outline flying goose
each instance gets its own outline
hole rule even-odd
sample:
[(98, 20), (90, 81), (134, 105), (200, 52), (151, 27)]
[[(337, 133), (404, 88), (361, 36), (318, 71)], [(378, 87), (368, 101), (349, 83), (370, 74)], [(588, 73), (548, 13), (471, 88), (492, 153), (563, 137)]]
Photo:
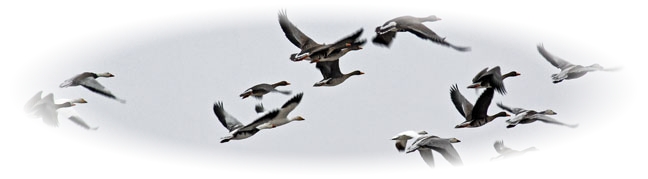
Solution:
[(347, 79), (352, 76), (357, 75), (362, 75), (365, 73), (358, 70), (356, 70), (350, 73), (344, 74), (341, 73), (339, 66), (339, 60), (335, 60), (337, 61), (332, 61), (320, 62), (316, 63), (316, 68), (319, 69), (323, 77), (323, 79), (313, 85), (314, 87), (327, 86), (336, 86), (342, 83)]
[[(30, 99), (24, 106), (27, 113), (32, 115), (35, 117), (43, 118), (42, 119), (44, 123), (50, 126), (57, 127), (59, 122), (58, 121), (59, 112), (58, 111), (64, 108), (68, 108), (77, 105), (75, 104), (87, 103), (86, 99), (81, 98), (70, 100), (57, 100), (55, 103), (54, 98), (52, 93), (50, 93), (45, 96), (41, 98), (42, 91), (40, 91)], [(72, 120), (74, 122), (78, 124), (76, 121)]]
[(500, 68), (501, 67), (497, 66), (489, 70), (488, 71), (488, 67), (479, 72), (472, 80), (473, 84), (468, 86), (467, 88), (476, 88), (474, 89), (483, 88), (489, 88), (493, 87), (502, 95), (506, 94), (506, 90), (503, 83), (503, 80), (509, 77), (518, 76), (521, 74), (515, 71), (512, 71), (503, 75), (502, 76)]
[(409, 130), (400, 133), (390, 139), (396, 141), (395, 144), (396, 147), (399, 152), (404, 152), (407, 146), (407, 141), (411, 139), (417, 138), (427, 134), (429, 134), (425, 131), (419, 131), (417, 132)]
[(125, 103), (126, 101), (118, 98), (114, 95), (97, 81), (96, 82), (96, 78), (101, 77), (109, 78), (115, 76), (112, 74), (107, 72), (103, 73), (84, 72), (73, 77), (67, 80), (60, 84), (59, 88), (64, 88), (73, 86), (77, 86), (81, 85), (91, 91), (102, 95), (116, 100), (121, 103)]
[(529, 110), (521, 108), (512, 108), (505, 105), (501, 103), (497, 103), (497, 106), (504, 110), (512, 113), (517, 115), (514, 117), (505, 121), (508, 123), (507, 128), (512, 128), (519, 124), (527, 124), (532, 123), (536, 121), (541, 121), (547, 123), (555, 124), (565, 126), (572, 128), (576, 128), (579, 124), (566, 124), (556, 120), (546, 115), (556, 115), (557, 113), (550, 109), (545, 110), (540, 112), (533, 110)]
[(479, 127), (488, 123), (498, 117), (511, 116), (505, 112), (500, 112), (492, 116), (487, 116), (488, 109), (494, 94), (494, 88), (487, 88), (480, 96), (476, 101), (474, 106), (460, 93), (456, 84), (450, 88), (451, 99), (453, 103), (458, 111), (466, 120), (454, 128), (472, 128)]
[[(290, 59), (293, 61), (300, 61), (306, 59), (318, 61), (332, 61), (336, 60), (340, 57), (349, 51), (345, 51), (341, 53), (334, 53), (334, 51), (342, 49), (347, 47), (353, 44), (357, 44), (359, 43), (364, 44), (364, 40), (358, 42), (358, 38), (359, 38), (363, 30), (361, 29), (357, 31), (351, 35), (340, 40), (334, 43), (329, 45), (323, 44), (319, 44), (299, 30), (292, 22), (290, 22), (285, 11), (281, 11), (278, 15), (281, 28), (288, 40), (302, 50), (298, 53), (291, 54)], [(351, 50), (360, 50), (358, 49), (348, 49)]]
[(272, 119), (279, 114), (280, 110), (274, 110), (269, 112), (250, 123), (245, 126), (234, 117), (225, 111), (222, 102), (219, 101), (213, 104), (213, 110), (219, 121), (223, 126), (229, 130), (229, 135), (222, 137), (220, 143), (224, 143), (233, 140), (240, 140), (245, 139), (254, 135), (261, 130), (256, 127), (263, 124)]
[(456, 138), (439, 138), (438, 136), (428, 135), (424, 135), (419, 137), (407, 148), (406, 153), (410, 153), (414, 151), (418, 151), (425, 162), (431, 167), (435, 167), (434, 159), (431, 151), (433, 150), (439, 153), (450, 163), (455, 166), (459, 166), (464, 165), (458, 153), (454, 147), (453, 147), (452, 143), (462, 142)]
[(289, 123), (293, 121), (301, 121), (305, 120), (302, 116), (298, 116), (291, 118), (287, 117), (289, 113), (293, 111), (299, 104), (300, 103), (303, 96), (303, 93), (299, 93), (282, 105), (283, 106), (279, 109), (279, 113), (269, 120), (264, 123), (257, 126), (258, 129), (268, 129), (273, 128)]
[(420, 38), (430, 40), (438, 44), (450, 47), (456, 50), (464, 52), (470, 51), (470, 47), (466, 47), (456, 46), (447, 42), (444, 37), (441, 37), (421, 23), (426, 22), (432, 22), (437, 21), (441, 19), (433, 15), (427, 17), (423, 17), (403, 16), (395, 18), (386, 22), (381, 26), (376, 27), (375, 31), (376, 35), (372, 41), (375, 44), (384, 46), (389, 47), (392, 41), (395, 37), (397, 32), (403, 32), (407, 31), (414, 34)]
[(290, 85), (290, 83), (286, 81), (281, 81), (273, 84), (261, 83), (263, 84), (258, 84), (246, 90), (241, 94), (239, 96), (243, 99), (248, 98), (246, 97), (252, 96), (260, 100), (262, 99), (263, 95), (267, 94), (271, 92), (277, 92), (286, 95), (290, 95), (292, 91), (283, 91), (275, 89), (276, 87), (281, 86), (285, 86)]
[(575, 65), (558, 57), (551, 54), (545, 50), (543, 44), (537, 44), (537, 48), (540, 54), (550, 63), (557, 68), (561, 70), (559, 73), (553, 74), (551, 76), (554, 84), (561, 82), (567, 79), (573, 79), (578, 78), (584, 75), (589, 72), (600, 71), (614, 71), (619, 69), (617, 68), (605, 68), (598, 64), (594, 64), (587, 66)]
[(506, 147), (503, 143), (503, 141), (499, 140), (500, 141), (496, 141), (493, 146), (498, 154), (499, 152), (499, 155), (495, 157), (491, 158), (491, 160), (502, 158), (504, 159), (522, 155), (530, 151), (535, 151), (538, 149), (534, 147), (530, 147), (521, 151), (510, 149), (512, 148)]

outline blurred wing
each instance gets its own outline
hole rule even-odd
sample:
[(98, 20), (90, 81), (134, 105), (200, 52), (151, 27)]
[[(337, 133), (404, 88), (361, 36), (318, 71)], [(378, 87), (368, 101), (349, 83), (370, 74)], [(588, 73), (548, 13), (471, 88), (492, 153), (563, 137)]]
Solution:
[(334, 60), (336, 61), (331, 61), (317, 62), (316, 66), (320, 71), (322, 73), (323, 79), (334, 78), (340, 77), (343, 76), (343, 75), (340, 70), (339, 65), (339, 60)]
[(494, 147), (497, 153), (498, 152), (499, 154), (503, 154), (509, 152), (507, 151), (511, 151), (511, 149), (505, 146), (504, 147), (503, 141), (499, 140), (494, 143)]
[(521, 112), (528, 111), (522, 108), (511, 108), (507, 106), (503, 105), (500, 101), (500, 103), (497, 103), (497, 106), (504, 110), (517, 115), (518, 114), (523, 113)]
[(418, 151), (422, 158), (428, 166), (433, 167), (431, 168), (435, 167), (434, 158), (431, 150), (429, 149), (419, 149)]
[(440, 153), (446, 160), (452, 164), (452, 165), (457, 166), (463, 165), (463, 163), (458, 153), (451, 143), (447, 140), (439, 139), (438, 141), (437, 139), (438, 144), (431, 148), (436, 151)]
[(304, 49), (309, 48), (317, 44), (316, 42), (302, 32), (293, 24), (288, 20), (287, 15), (285, 11), (281, 11), (279, 14), (279, 21), (281, 28), (285, 34), (289, 41), (299, 48)]
[(223, 103), (219, 101), (220, 102), (216, 102), (213, 106), (213, 110), (218, 119), (222, 125), (230, 131), (230, 132), (236, 129), (243, 127), (243, 124), (241, 123), (235, 118), (225, 111), (223, 107)]
[(487, 72), (488, 68), (487, 66), (486, 68), (485, 68), (475, 75), (475, 76), (472, 80), (473, 83), (475, 83), (479, 82), (479, 79)]
[(29, 113), (34, 111), (34, 107), (39, 100), (41, 100), (42, 92), (43, 91), (39, 91), (32, 97), (28, 100), (24, 106), (24, 111)]
[(265, 111), (264, 107), (262, 103), (258, 103), (260, 104), (255, 105), (255, 109), (256, 113), (261, 113)]
[(397, 32), (393, 31), (390, 31), (383, 34), (379, 34), (377, 33), (375, 37), (372, 40), (373, 43), (377, 45), (386, 46), (384, 47), (389, 47), (392, 41), (395, 37)]
[(362, 27), (361, 29), (360, 29), (352, 34), (351, 35), (339, 40), (331, 45), (327, 54), (330, 54), (330, 52), (336, 49), (339, 49), (347, 47), (347, 44), (351, 44), (355, 42), (361, 35), (363, 31)]
[(550, 63), (554, 66), (562, 70), (571, 66), (573, 66), (572, 64), (566, 61), (547, 52), (542, 44), (537, 45), (537, 47), (540, 54)]
[(473, 106), (458, 90), (458, 88), (456, 84), (455, 85), (451, 87), (450, 93), (451, 95), (451, 99), (456, 108), (462, 116), (468, 120), (468, 114), (472, 113)]
[(92, 128), (84, 121), (79, 117), (77, 116), (71, 116), (67, 118), (76, 124), (86, 129), (87, 130), (94, 130), (98, 129), (98, 127)]
[(80, 81), (80, 84), (91, 91), (102, 95), (113, 99), (116, 99), (123, 103), (123, 100), (119, 99), (115, 96), (108, 90), (103, 86), (95, 79), (91, 77), (87, 77)]

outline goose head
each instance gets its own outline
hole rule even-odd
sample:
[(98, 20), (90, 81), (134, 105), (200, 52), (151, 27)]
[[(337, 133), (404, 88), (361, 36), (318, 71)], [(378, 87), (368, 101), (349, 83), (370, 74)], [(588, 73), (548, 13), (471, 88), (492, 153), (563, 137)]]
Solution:
[(108, 72), (103, 72), (105, 73), (97, 73), (97, 76), (100, 77), (104, 77), (109, 78), (110, 77), (114, 77), (114, 75)]
[(301, 116), (297, 116), (295, 117), (290, 119), (290, 121), (304, 121), (305, 119)]
[(285, 86), (290, 85), (290, 83), (286, 81), (281, 81), (279, 82), (278, 82), (272, 85), (276, 87), (279, 86)]
[(516, 76), (522, 75), (520, 73), (515, 71), (510, 71), (512, 72), (507, 73), (501, 76), (504, 78)]

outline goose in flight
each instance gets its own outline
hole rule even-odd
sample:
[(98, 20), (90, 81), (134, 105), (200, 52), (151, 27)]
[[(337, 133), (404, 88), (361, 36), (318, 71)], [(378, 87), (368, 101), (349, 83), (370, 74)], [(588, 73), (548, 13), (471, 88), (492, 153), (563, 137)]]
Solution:
[(303, 121), (304, 117), (298, 116), (291, 118), (287, 117), (290, 112), (295, 109), (300, 102), (303, 96), (303, 93), (299, 93), (289, 100), (279, 109), (272, 110), (258, 118), (249, 124), (244, 125), (231, 115), (224, 110), (222, 102), (216, 102), (213, 107), (213, 111), (222, 125), (230, 131), (229, 135), (221, 138), (221, 144), (232, 140), (241, 140), (252, 136), (261, 130), (273, 128), (295, 121)]
[(289, 41), (301, 50), (299, 53), (291, 54), (290, 59), (293, 61), (310, 60), (314, 63), (320, 61), (335, 61), (348, 52), (352, 50), (358, 50), (362, 48), (346, 48), (352, 45), (361, 45), (365, 43), (365, 40), (358, 40), (364, 30), (361, 29), (355, 32), (351, 35), (340, 40), (332, 44), (319, 44), (305, 34), (291, 22), (289, 20), (285, 11), (281, 11), (278, 16), (279, 18), (279, 23), (282, 30)]
[(615, 71), (620, 68), (605, 68), (598, 64), (593, 64), (588, 66), (576, 65), (572, 64), (569, 62), (551, 54), (544, 48), (543, 44), (537, 44), (537, 48), (540, 54), (550, 63), (557, 68), (562, 70), (558, 73), (550, 75), (554, 84), (570, 79), (575, 79), (583, 76), (589, 72), (600, 71)]
[(451, 99), (453, 103), (458, 111), (466, 120), (454, 128), (473, 128), (482, 126), (498, 117), (511, 116), (503, 111), (496, 114), (492, 116), (488, 116), (487, 113), (494, 94), (494, 88), (487, 88), (480, 96), (476, 101), (474, 106), (460, 93), (456, 84), (450, 88), (450, 93)]
[(275, 92), (280, 93), (286, 95), (290, 95), (292, 91), (285, 91), (277, 90), (276, 87), (281, 86), (285, 86), (290, 85), (290, 83), (286, 81), (281, 81), (273, 84), (261, 83), (263, 84), (258, 84), (246, 90), (241, 94), (239, 96), (243, 99), (248, 98), (246, 97), (252, 96), (258, 99), (262, 99), (263, 95), (267, 94), (271, 92)]
[[(52, 92), (41, 98), (42, 91), (38, 91), (24, 106), (25, 112), (26, 112), (34, 117), (38, 117), (42, 119), (44, 123), (50, 126), (57, 127), (59, 123), (58, 116), (59, 118), (59, 112), (63, 113), (63, 115), (72, 117), (75, 111), (69, 107), (71, 107), (77, 104), (87, 103), (86, 99), (80, 98), (71, 100), (67, 99), (60, 99), (55, 101)], [(83, 123), (87, 126), (80, 118), (70, 119), (73, 122), (83, 127), (83, 125), (79, 123)], [(92, 128), (85, 128), (88, 129), (94, 129)]]
[(519, 76), (521, 74), (515, 71), (512, 71), (503, 75), (501, 73), (500, 66), (495, 67), (488, 70), (488, 67), (479, 72), (472, 80), (473, 84), (468, 86), (467, 88), (472, 88), (476, 89), (481, 88), (494, 88), (502, 95), (506, 94), (506, 90), (504, 86), (503, 80), (509, 77)]
[(535, 151), (538, 149), (534, 147), (530, 147), (521, 151), (512, 149), (508, 147), (503, 144), (503, 141), (499, 140), (494, 143), (494, 145), (493, 145), (496, 151), (499, 155), (495, 157), (491, 158), (491, 160), (493, 160), (502, 158), (504, 159), (519, 156), (524, 154), (527, 152), (531, 151)]
[(339, 65), (339, 60), (334, 61), (319, 62), (316, 64), (316, 68), (319, 69), (323, 77), (323, 79), (313, 85), (314, 87), (327, 86), (336, 86), (342, 83), (348, 79), (350, 77), (356, 75), (362, 75), (365, 73), (358, 70), (345, 74), (342, 74)]
[(391, 138), (391, 140), (395, 140), (395, 146), (399, 152), (404, 152), (407, 146), (407, 142), (408, 140), (417, 138), (428, 134), (426, 131), (417, 131), (419, 132), (408, 130), (410, 131), (406, 131), (402, 132)]
[(519, 124), (527, 124), (532, 123), (536, 121), (541, 121), (547, 123), (565, 126), (567, 127), (574, 128), (578, 127), (578, 124), (566, 124), (550, 117), (547, 115), (556, 115), (557, 113), (550, 109), (545, 110), (540, 112), (533, 110), (529, 110), (521, 108), (513, 108), (505, 105), (501, 103), (497, 103), (497, 106), (504, 110), (517, 115), (514, 117), (505, 121), (508, 123), (507, 128), (512, 128)]
[(463, 165), (461, 158), (456, 150), (453, 146), (452, 143), (462, 142), (456, 138), (439, 138), (438, 136), (428, 135), (424, 135), (419, 137), (407, 148), (406, 153), (410, 153), (418, 150), (420, 154), (424, 161), (431, 167), (435, 166), (432, 150), (433, 150), (439, 153), (451, 164), (455, 166), (459, 166)]
[(389, 47), (392, 41), (395, 37), (397, 32), (409, 32), (414, 34), (420, 38), (428, 40), (444, 46), (447, 46), (459, 51), (463, 52), (470, 51), (470, 47), (457, 46), (450, 43), (445, 40), (445, 37), (441, 37), (421, 23), (426, 22), (432, 22), (437, 21), (441, 19), (433, 15), (427, 17), (423, 17), (403, 16), (392, 19), (386, 22), (381, 26), (376, 27), (375, 31), (376, 35), (372, 41), (375, 44), (384, 46)]
[(118, 98), (97, 81), (96, 78), (101, 77), (109, 78), (115, 76), (112, 74), (107, 72), (103, 73), (84, 72), (73, 77), (61, 83), (59, 87), (63, 88), (75, 86), (79, 86), (80, 85), (91, 91), (109, 98), (119, 101), (121, 103), (125, 103), (126, 101)]

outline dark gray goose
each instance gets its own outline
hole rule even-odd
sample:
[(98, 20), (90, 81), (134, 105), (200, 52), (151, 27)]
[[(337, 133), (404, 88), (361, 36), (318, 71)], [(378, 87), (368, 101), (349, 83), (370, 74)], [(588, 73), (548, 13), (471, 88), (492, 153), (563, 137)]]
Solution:
[(107, 72), (103, 73), (84, 72), (73, 77), (61, 83), (59, 87), (63, 88), (75, 86), (79, 86), (80, 85), (91, 91), (109, 98), (119, 101), (121, 103), (125, 103), (126, 101), (118, 98), (97, 81), (96, 78), (101, 77), (109, 78), (115, 76), (112, 74)]
[(424, 135), (419, 137), (407, 148), (406, 153), (410, 153), (418, 150), (420, 154), (424, 161), (431, 167), (435, 166), (432, 150), (433, 150), (439, 153), (451, 164), (455, 166), (459, 166), (463, 165), (461, 158), (456, 150), (453, 146), (452, 143), (462, 142), (456, 138), (441, 138), (437, 136), (429, 135)]
[(559, 73), (553, 74), (551, 76), (553, 83), (558, 83), (564, 81), (562, 80), (575, 79), (583, 76), (589, 72), (600, 71), (615, 71), (620, 68), (605, 68), (598, 64), (594, 64), (587, 66), (577, 65), (571, 64), (571, 63), (551, 54), (545, 50), (543, 44), (537, 44), (537, 48), (540, 54), (550, 63), (557, 68), (561, 70)]
[(288, 18), (285, 11), (281, 11), (278, 16), (279, 18), (279, 23), (287, 39), (302, 51), (298, 53), (291, 54), (290, 58), (292, 61), (311, 60), (312, 62), (325, 61), (333, 61), (338, 59), (349, 51), (362, 49), (351, 49), (347, 47), (353, 44), (364, 44), (365, 40), (358, 41), (358, 39), (362, 33), (362, 28), (351, 35), (329, 45), (325, 44), (319, 44), (299, 30)]
[(527, 152), (531, 151), (535, 151), (538, 149), (534, 147), (530, 147), (521, 151), (511, 149), (503, 144), (503, 141), (499, 140), (494, 143), (494, 145), (493, 145), (496, 151), (499, 155), (495, 157), (491, 158), (491, 160), (493, 160), (502, 158), (504, 159), (519, 156), (524, 154)]
[(488, 116), (487, 113), (494, 94), (494, 88), (487, 88), (479, 97), (476, 102), (474, 106), (460, 93), (456, 84), (451, 87), (450, 92), (451, 99), (453, 103), (458, 111), (466, 120), (454, 128), (473, 128), (482, 126), (490, 122), (498, 117), (511, 116), (503, 111), (496, 114), (492, 116)]
[(395, 37), (397, 32), (409, 32), (414, 34), (420, 38), (429, 40), (436, 43), (441, 45), (450, 47), (456, 50), (464, 52), (470, 51), (470, 47), (457, 46), (447, 42), (444, 37), (441, 37), (421, 23), (426, 22), (432, 22), (437, 21), (441, 19), (433, 15), (427, 17), (423, 17), (403, 16), (392, 19), (386, 22), (381, 26), (376, 27), (375, 31), (376, 35), (372, 41), (375, 44), (383, 46), (389, 47), (392, 41)]
[(324, 78), (320, 81), (314, 84), (314, 87), (327, 86), (336, 86), (342, 83), (348, 79), (350, 77), (356, 75), (362, 75), (365, 73), (358, 70), (356, 70), (350, 73), (344, 74), (341, 73), (339, 65), (339, 60), (335, 60), (337, 61), (332, 61), (320, 62), (316, 63), (316, 68), (319, 69), (323, 77)]
[(243, 99), (248, 98), (246, 97), (252, 96), (258, 99), (262, 99), (263, 95), (267, 94), (271, 92), (277, 92), (286, 95), (290, 95), (292, 91), (285, 91), (277, 90), (276, 87), (281, 86), (285, 86), (290, 85), (290, 83), (286, 81), (281, 81), (273, 84), (261, 83), (263, 84), (258, 84), (246, 90), (241, 94), (239, 96)]
[(404, 152), (407, 146), (407, 142), (408, 140), (417, 138), (427, 134), (429, 134), (425, 131), (421, 131), (415, 132), (417, 131), (408, 130), (410, 131), (406, 131), (402, 132), (391, 138), (391, 140), (395, 140), (396, 141), (395, 144), (396, 149), (400, 152)]
[(476, 89), (483, 88), (494, 88), (502, 95), (506, 94), (506, 90), (504, 85), (503, 80), (509, 77), (519, 76), (521, 74), (515, 71), (512, 71), (503, 75), (501, 73), (500, 66), (495, 67), (488, 70), (488, 67), (479, 72), (472, 80), (473, 84), (468, 86), (467, 88), (472, 88)]
[(505, 121), (508, 123), (507, 128), (512, 128), (519, 124), (527, 124), (532, 123), (536, 121), (541, 121), (547, 123), (565, 126), (567, 127), (574, 128), (578, 127), (578, 124), (566, 124), (552, 118), (546, 115), (556, 115), (557, 113), (550, 109), (542, 111), (529, 110), (521, 108), (512, 108), (501, 103), (497, 103), (497, 106), (504, 110), (512, 113), (517, 115), (514, 117)]
[(250, 123), (245, 126), (234, 117), (225, 111), (222, 102), (219, 101), (213, 104), (213, 110), (219, 121), (223, 126), (229, 130), (229, 135), (222, 137), (220, 143), (228, 142), (231, 140), (240, 140), (245, 139), (254, 135), (261, 130), (256, 126), (266, 123), (272, 119), (281, 112), (278, 110), (274, 110), (269, 112)]

